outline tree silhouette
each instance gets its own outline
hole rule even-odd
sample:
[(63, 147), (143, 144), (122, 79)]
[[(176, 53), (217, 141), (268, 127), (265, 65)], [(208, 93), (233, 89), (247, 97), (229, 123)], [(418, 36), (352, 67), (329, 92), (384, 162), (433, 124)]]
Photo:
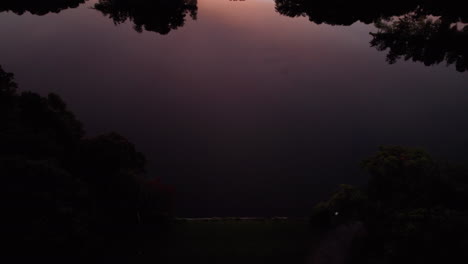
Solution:
[(183, 26), (185, 23), (187, 14), (189, 14), (192, 19), (196, 20), (197, 16), (197, 0), (100, 0), (95, 6), (94, 8), (110, 18), (117, 24), (123, 23), (128, 20), (133, 22), (134, 28), (137, 32), (142, 32), (143, 30), (156, 32), (163, 35), (167, 34), (171, 31)]
[(87, 0), (44, 0), (40, 1), (30, 0), (2, 0), (0, 3), (0, 12), (10, 11), (19, 15), (29, 12), (35, 15), (44, 15), (50, 13), (58, 13), (66, 9), (71, 8), (76, 8)]
[(468, 21), (468, 13), (464, 11), (468, 4), (459, 2), (452, 0), (444, 1), (422, 0), (401, 0), (377, 2), (336, 0), (324, 1), (298, 0), (275, 0), (276, 4), (276, 11), (283, 15), (294, 17), (304, 16), (308, 17), (310, 21), (317, 24), (342, 25), (350, 25), (359, 21), (368, 24), (375, 22), (383, 18), (389, 18), (395, 16), (401, 16), (411, 12), (416, 12), (422, 15), (427, 15), (442, 16), (451, 21)]
[(410, 1), (400, 2), (385, 2), (351, 1), (338, 0), (324, 1), (296, 0), (275, 0), (276, 4), (276, 9), (280, 14), (292, 17), (304, 16), (308, 17), (310, 21), (319, 24), (325, 23), (331, 25), (350, 25), (358, 21), (368, 24), (382, 17), (396, 16), (404, 14), (410, 10), (414, 10), (417, 6)]
[(160, 236), (162, 224), (169, 214), (169, 192), (164, 188), (154, 188), (154, 181), (145, 177), (145, 156), (137, 151), (134, 145), (116, 132), (86, 139), (82, 125), (68, 109), (63, 100), (57, 94), (50, 94), (46, 97), (30, 92), (18, 93), (13, 74), (5, 72), (0, 66), (0, 209), (3, 216), (0, 220), (0, 229), (3, 239), (9, 242), (8, 250), (14, 254), (29, 256), (33, 259), (36, 254), (50, 256), (70, 255), (86, 257), (96, 254), (108, 256), (131, 256), (137, 249), (139, 239), (147, 239), (148, 234)]
[(466, 200), (468, 193), (468, 175), (466, 167), (437, 162), (426, 152), (419, 149), (396, 146), (384, 146), (374, 155), (364, 161), (362, 165), (369, 173), (369, 180), (367, 186), (357, 187), (343, 185), (328, 201), (319, 203), (314, 209), (312, 218), (314, 225), (319, 225), (327, 229), (359, 222), (364, 224), (367, 235), (361, 238), (360, 248), (356, 248), (351, 263), (432, 263), (451, 262), (468, 257), (465, 249), (468, 242), (468, 208), (466, 204)]
[(376, 48), (380, 51), (388, 50), (387, 60), (391, 65), (401, 59), (414, 61), (423, 63), (427, 66), (438, 64), (444, 62), (448, 65), (454, 64), (457, 71), (463, 72), (468, 70), (468, 26), (465, 26), (460, 29), (449, 20), (443, 17), (439, 18), (430, 18), (424, 15), (409, 14), (393, 20), (381, 20), (375, 23), (378, 33), (371, 33), (372, 37), (371, 46)]
[(387, 60), (391, 65), (400, 59), (421, 62), (428, 66), (444, 62), (450, 65), (454, 64), (457, 70), (461, 72), (468, 70), (468, 27), (459, 28), (468, 21), (468, 12), (465, 11), (468, 4), (450, 0), (446, 1), (419, 0), (376, 2), (352, 1), (339, 0), (321, 1), (297, 0), (276, 0), (276, 10), (281, 14), (292, 17), (307, 16), (309, 20), (317, 24), (341, 25), (348, 26), (358, 21), (368, 24), (373, 23), (377, 29), (378, 33), (370, 33), (373, 38), (370, 45), (381, 51), (389, 50)]

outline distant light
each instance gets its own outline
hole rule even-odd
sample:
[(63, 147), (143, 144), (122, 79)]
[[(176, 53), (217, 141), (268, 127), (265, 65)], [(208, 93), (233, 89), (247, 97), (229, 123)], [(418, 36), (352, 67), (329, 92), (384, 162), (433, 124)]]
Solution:
[(334, 215), (337, 216), (339, 215), (339, 212), (337, 210)]

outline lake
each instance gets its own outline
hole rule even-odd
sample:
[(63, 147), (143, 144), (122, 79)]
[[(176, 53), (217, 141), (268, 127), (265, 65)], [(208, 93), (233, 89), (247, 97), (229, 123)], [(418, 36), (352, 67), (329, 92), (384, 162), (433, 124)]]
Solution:
[(420, 1), (406, 1), (402, 4), (378, 3), (373, 6), (344, 4), (337, 0), (313, 4), (303, 0), (250, 0), (240, 1), (218, 0), (88, 0), (50, 0), (40, 2), (23, 0), (0, 2), (0, 64), (7, 71), (14, 73), (21, 89), (46, 94), (52, 91), (62, 96), (71, 109), (84, 124), (89, 135), (117, 131), (132, 141), (148, 159), (148, 173), (175, 187), (176, 215), (186, 217), (219, 216), (307, 216), (316, 201), (324, 199), (341, 183), (359, 184), (365, 182), (366, 174), (358, 166), (361, 160), (373, 154), (380, 145), (401, 145), (423, 147), (439, 159), (468, 160), (468, 30), (463, 30), (468, 14), (455, 6), (431, 3), (414, 12)]

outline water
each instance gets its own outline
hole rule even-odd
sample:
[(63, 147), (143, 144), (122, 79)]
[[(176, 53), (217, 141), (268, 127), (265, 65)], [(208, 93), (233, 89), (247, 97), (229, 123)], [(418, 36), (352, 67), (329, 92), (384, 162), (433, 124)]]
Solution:
[[(462, 34), (442, 35), (443, 45), (435, 41), (439, 49), (448, 49), (458, 62), (446, 66), (445, 56), (441, 60), (437, 49), (418, 50), (419, 45), (411, 46), (412, 59), (389, 64), (388, 51), (381, 51), (370, 44), (374, 37), (368, 33), (379, 31), (373, 23), (379, 15), (400, 16), (411, 10), (411, 5), (399, 7), (340, 8), (343, 13), (329, 12), (325, 4), (311, 11), (291, 5), (295, 0), (257, 0), (235, 1), (222, 0), (170, 1), (166, 4), (144, 5), (145, 1), (118, 0), (96, 7), (97, 0), (83, 2), (70, 0), (64, 5), (31, 5), (25, 1), (17, 7), (0, 4), (0, 63), (4, 69), (14, 73), (21, 88), (45, 94), (51, 92), (59, 93), (84, 124), (89, 135), (117, 131), (131, 140), (148, 158), (148, 173), (176, 187), (176, 215), (188, 217), (213, 216), (306, 216), (315, 202), (324, 198), (338, 183), (362, 183), (366, 177), (359, 167), (360, 160), (372, 154), (382, 143), (424, 147), (436, 156), (453, 159), (466, 159), (468, 142), (468, 74), (464, 65), (466, 36)], [(401, 46), (395, 45), (395, 53), (401, 52)], [(133, 20), (124, 20), (128, 14)]]

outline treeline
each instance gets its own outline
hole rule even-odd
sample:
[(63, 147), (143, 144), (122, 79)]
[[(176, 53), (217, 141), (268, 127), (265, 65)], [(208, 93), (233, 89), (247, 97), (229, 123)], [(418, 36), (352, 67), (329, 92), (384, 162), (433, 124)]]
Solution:
[(194, 20), (196, 20), (198, 11), (197, 0), (99, 0), (99, 2), (95, 4), (94, 8), (106, 16), (113, 20), (115, 24), (120, 24), (129, 21), (133, 22), (134, 28), (137, 32), (142, 32), (143, 30), (155, 32), (164, 35), (168, 34), (170, 31), (184, 26), (187, 16), (189, 16)]
[(370, 45), (380, 51), (387, 51), (387, 63), (393, 64), (400, 60), (420, 62), (427, 66), (436, 65), (444, 62), (448, 65), (454, 65), (456, 70), (460, 72), (468, 71), (468, 26), (453, 24), (453, 22), (444, 18), (433, 18), (427, 15), (411, 14), (407, 14), (397, 19), (391, 20), (381, 20), (375, 23), (378, 32), (370, 34), (373, 38), (370, 43)]
[(460, 72), (468, 71), (468, 28), (466, 24), (468, 20), (467, 3), (456, 1), (417, 0), (401, 1), (400, 0), (383, 2), (353, 1), (338, 0), (324, 1), (296, 0), (276, 0), (276, 11), (284, 15), (293, 17), (304, 16), (308, 17), (311, 22), (322, 24), (349, 26), (359, 21), (366, 24), (374, 24), (378, 32), (370, 33), (372, 37), (370, 45), (380, 51), (387, 51), (387, 62), (393, 64), (400, 60), (411, 60), (429, 66), (444, 63), (448, 65), (454, 65), (456, 70)]
[(35, 15), (45, 15), (49, 13), (58, 13), (65, 9), (72, 8), (76, 8), (87, 0), (43, 0), (39, 1), (35, 0), (2, 0), (0, 4), (0, 12), (8, 11), (9, 12), (13, 12), (19, 15), (29, 12)]
[[(150, 31), (165, 35), (171, 31), (184, 26), (188, 16), (196, 20), (198, 11), (197, 0), (100, 0), (94, 5), (93, 9), (97, 10), (107, 17), (113, 20), (114, 24), (120, 24), (129, 21), (133, 23), (133, 27), (137, 32)], [(21, 15), (28, 12), (34, 15), (45, 15), (51, 13), (58, 13), (69, 8), (76, 8), (87, 0), (45, 0), (41, 1), (27, 0), (2, 0), (0, 3), (0, 12), (12, 12), (16, 14)]]
[(30, 92), (18, 92), (13, 75), (0, 69), (0, 170), (1, 182), (0, 186), (2, 215), (0, 225), (2, 239), (8, 243), (6, 247), (12, 255), (33, 257), (38, 256), (71, 256), (75, 257), (106, 256), (124, 257), (137, 253), (145, 239), (155, 240), (162, 235), (171, 211), (171, 190), (156, 180), (145, 177), (145, 159), (142, 153), (137, 152), (133, 144), (119, 134), (111, 133), (92, 138), (86, 138), (82, 125), (58, 95), (50, 94), (46, 97)]
[[(327, 1), (297, 0), (275, 0), (277, 12), (283, 15), (294, 17), (304, 16), (314, 23), (347, 26), (359, 21), (368, 24), (374, 24), (378, 32), (371, 32), (372, 39), (370, 45), (381, 51), (387, 51), (387, 62), (393, 64), (400, 60), (411, 60), (429, 66), (443, 63), (454, 66), (457, 71), (462, 72), (468, 71), (468, 19), (467, 4), (459, 1), (419, 0), (380, 2), (333, 0)], [(197, 0), (100, 0), (92, 7), (117, 24), (131, 22), (136, 32), (151, 31), (164, 35), (184, 26), (189, 16), (193, 21), (197, 19), (198, 7)], [(38, 15), (42, 15), (52, 12), (57, 13), (67, 8), (75, 8), (86, 0), (48, 0), (44, 1), (20, 0), (8, 0), (0, 2), (0, 11), (11, 11), (17, 14), (28, 12)]]
[(350, 25), (359, 21), (369, 25), (382, 19), (413, 13), (418, 15), (442, 17), (444, 20), (454, 22), (468, 22), (468, 12), (466, 11), (467, 3), (453, 0), (444, 1), (434, 0), (401, 0), (374, 2), (364, 1), (331, 0), (327, 1), (296, 0), (275, 0), (276, 4), (276, 9), (280, 14), (292, 17), (305, 16), (311, 21), (317, 24), (342, 25)]
[(381, 147), (377, 154), (363, 162), (363, 167), (368, 170), (370, 177), (367, 185), (363, 187), (344, 185), (327, 201), (318, 204), (313, 211), (312, 221), (314, 226), (328, 230), (358, 223), (365, 227), (354, 239), (353, 248), (347, 263), (454, 263), (467, 257), (468, 235), (468, 171), (465, 166), (450, 164), (446, 162), (436, 162), (423, 150), (393, 146)]

